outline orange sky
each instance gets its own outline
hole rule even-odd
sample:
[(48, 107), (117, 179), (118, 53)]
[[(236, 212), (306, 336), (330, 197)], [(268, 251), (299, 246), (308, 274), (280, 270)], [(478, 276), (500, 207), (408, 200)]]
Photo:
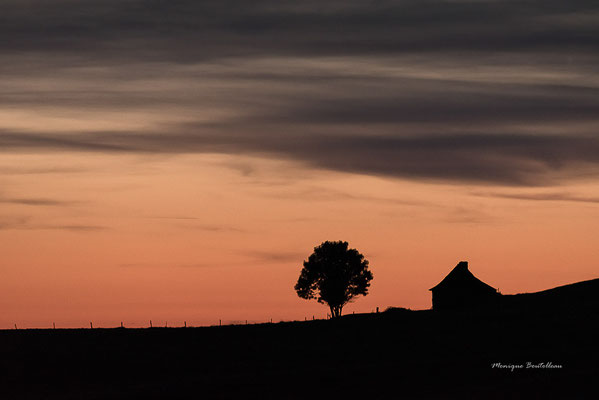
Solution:
[[(146, 326), (151, 318), (155, 325), (187, 323), (201, 325), (238, 321), (291, 320), (326, 316), (326, 307), (296, 297), (293, 287), (304, 260), (322, 240), (345, 240), (367, 256), (375, 277), (369, 295), (347, 306), (344, 312), (367, 312), (379, 307), (398, 306), (420, 309), (431, 307), (430, 288), (440, 281), (459, 260), (469, 260), (472, 272), (504, 293), (533, 291), (596, 277), (598, 252), (594, 238), (599, 234), (597, 205), (570, 201), (536, 201), (496, 197), (499, 192), (509, 195), (511, 188), (486, 188), (428, 183), (324, 171), (289, 162), (211, 154), (146, 157), (119, 155), (3, 155), (1, 169), (10, 166), (30, 169), (2, 175), (3, 193), (0, 251), (2, 255), (2, 279), (0, 283), (0, 327), (48, 327), (54, 322), (61, 327), (86, 326), (90, 320), (97, 326), (116, 326), (122, 321), (128, 326)], [(581, 184), (568, 190), (597, 196), (592, 185)], [(53, 167), (57, 172), (34, 173), (37, 166)], [(545, 188), (527, 193), (548, 192)], [(69, 173), (66, 166), (77, 168)]]

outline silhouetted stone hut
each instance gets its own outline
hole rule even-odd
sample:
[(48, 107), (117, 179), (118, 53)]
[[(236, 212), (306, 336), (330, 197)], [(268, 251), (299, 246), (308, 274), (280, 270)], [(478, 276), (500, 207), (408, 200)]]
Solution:
[(474, 276), (468, 269), (468, 262), (462, 260), (439, 284), (430, 289), (432, 293), (433, 310), (460, 309), (473, 308), (481, 306), (494, 306), (498, 304), (500, 293), (494, 288), (483, 282)]

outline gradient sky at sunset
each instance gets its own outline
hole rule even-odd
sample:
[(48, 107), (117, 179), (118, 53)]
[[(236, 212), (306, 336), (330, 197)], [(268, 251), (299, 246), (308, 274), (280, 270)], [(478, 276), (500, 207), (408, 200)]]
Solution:
[(324, 240), (346, 240), (369, 259), (374, 276), (369, 295), (344, 308), (345, 314), (389, 307), (430, 308), (430, 291), (460, 260), (469, 260), (472, 273), (504, 293), (535, 291), (599, 276), (599, 2), (589, 1), (410, 0), (406, 1), (158, 0), (1, 0), (0, 15), (0, 327), (84, 327), (92, 320), (96, 326), (146, 326), (149, 320), (168, 325), (277, 321), (326, 316), (327, 308), (298, 298), (293, 289), (304, 259)]

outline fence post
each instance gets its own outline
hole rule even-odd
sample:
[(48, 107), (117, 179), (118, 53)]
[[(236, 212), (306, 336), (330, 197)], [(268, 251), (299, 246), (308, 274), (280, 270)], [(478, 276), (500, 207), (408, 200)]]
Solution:
[(55, 322), (53, 322), (53, 329), (56, 329)]
[(219, 326), (222, 326), (222, 321), (223, 320), (219, 319)]
[(186, 321), (184, 321), (184, 326), (186, 329), (187, 326)]
[(149, 324), (150, 322), (150, 328), (152, 328), (152, 322), (150, 319)]
[(90, 320), (90, 329), (93, 329), (93, 324)]
[(15, 330), (19, 329), (17, 328), (17, 324), (14, 324)]

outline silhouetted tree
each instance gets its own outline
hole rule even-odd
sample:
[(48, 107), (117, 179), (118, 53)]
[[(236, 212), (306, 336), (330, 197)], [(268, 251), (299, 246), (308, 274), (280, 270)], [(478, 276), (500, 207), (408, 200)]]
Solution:
[(320, 303), (327, 304), (330, 308), (332, 317), (340, 317), (343, 306), (359, 295), (367, 295), (370, 282), (374, 277), (368, 269), (369, 262), (355, 249), (349, 249), (346, 241), (326, 241), (314, 248), (314, 252), (303, 264), (303, 268), (295, 287), (298, 296), (305, 299), (315, 299)]

